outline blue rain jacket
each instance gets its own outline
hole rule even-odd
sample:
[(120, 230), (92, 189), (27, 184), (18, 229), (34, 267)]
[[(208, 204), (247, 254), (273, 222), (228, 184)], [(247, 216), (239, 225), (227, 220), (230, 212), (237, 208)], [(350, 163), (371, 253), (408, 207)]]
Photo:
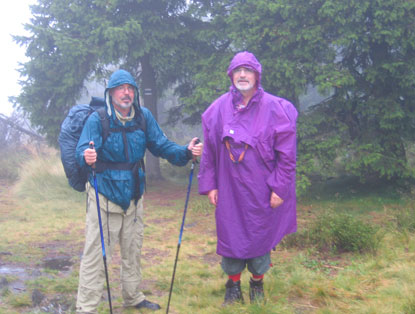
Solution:
[[(84, 127), (76, 149), (76, 156), (79, 166), (91, 168), (87, 165), (83, 156), (85, 151), (89, 146), (90, 141), (94, 142), (96, 150), (98, 154), (98, 160), (106, 162), (134, 163), (143, 159), (147, 147), (154, 156), (165, 158), (171, 163), (178, 166), (184, 166), (191, 158), (186, 146), (181, 146), (169, 140), (163, 132), (149, 110), (139, 106), (138, 97), (138, 88), (132, 76), (126, 71), (120, 70), (113, 73), (110, 79), (105, 93), (105, 97), (107, 104), (107, 111), (109, 115), (110, 128), (120, 127), (127, 128), (133, 126), (138, 123), (136, 119), (128, 122), (124, 125), (117, 119), (114, 110), (108, 91), (112, 88), (126, 83), (134, 86), (136, 90), (134, 103), (133, 105), (136, 111), (141, 110), (146, 123), (146, 133), (141, 129), (126, 133), (128, 148), (128, 161), (126, 158), (122, 136), (121, 132), (111, 132), (104, 144), (102, 137), (102, 125), (98, 113), (94, 112), (88, 119)], [(132, 171), (128, 170), (121, 170), (107, 169), (102, 172), (96, 174), (99, 194), (100, 193), (111, 201), (117, 204), (125, 210), (129, 207), (131, 201), (134, 197), (134, 187), (136, 183)], [(140, 188), (140, 195), (143, 194), (145, 186), (145, 174), (142, 168), (139, 168)], [(88, 181), (94, 186), (92, 171)]]

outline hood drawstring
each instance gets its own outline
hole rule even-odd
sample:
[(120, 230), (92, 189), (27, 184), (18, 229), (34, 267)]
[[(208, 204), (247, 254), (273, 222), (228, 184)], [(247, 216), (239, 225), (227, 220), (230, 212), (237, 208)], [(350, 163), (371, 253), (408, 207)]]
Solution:
[(229, 140), (227, 139), (225, 139), (225, 144), (227, 149), (229, 153), (230, 160), (235, 164), (241, 163), (244, 158), (246, 152), (248, 148), (248, 144), (245, 143), (243, 152), (240, 155), (237, 161), (231, 151), (231, 146), (230, 148)]
[(105, 92), (105, 99), (106, 103), (107, 107), (106, 105), (108, 116), (112, 117), (110, 116), (112, 116), (111, 105), (111, 100), (109, 94), (109, 92)]

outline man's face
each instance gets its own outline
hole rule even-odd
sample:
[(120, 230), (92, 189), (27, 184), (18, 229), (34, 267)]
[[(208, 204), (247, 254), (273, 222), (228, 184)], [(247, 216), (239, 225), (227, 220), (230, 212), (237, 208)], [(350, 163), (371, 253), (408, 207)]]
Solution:
[(249, 68), (241, 66), (237, 68), (232, 71), (233, 77), (233, 82), (237, 89), (241, 91), (248, 91), (255, 87), (256, 85), (256, 75), (255, 71)]
[(113, 105), (118, 109), (129, 109), (131, 106), (134, 100), (135, 93), (135, 89), (132, 85), (128, 84), (124, 84), (118, 86), (111, 89), (110, 90), (110, 95), (112, 98)]

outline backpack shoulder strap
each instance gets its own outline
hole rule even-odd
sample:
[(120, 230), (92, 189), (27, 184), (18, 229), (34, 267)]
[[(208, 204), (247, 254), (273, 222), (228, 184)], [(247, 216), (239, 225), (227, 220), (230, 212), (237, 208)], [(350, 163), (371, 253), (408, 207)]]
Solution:
[(146, 135), (147, 135), (146, 130), (147, 132), (147, 125), (145, 117), (143, 112), (141, 108), (139, 106), (138, 113), (136, 113), (135, 118), (139, 127), (144, 133)]
[(97, 109), (96, 110), (100, 119), (102, 127), (102, 143), (106, 143), (105, 142), (108, 137), (110, 130), (109, 121), (109, 117), (106, 111), (106, 109), (105, 107), (101, 107)]

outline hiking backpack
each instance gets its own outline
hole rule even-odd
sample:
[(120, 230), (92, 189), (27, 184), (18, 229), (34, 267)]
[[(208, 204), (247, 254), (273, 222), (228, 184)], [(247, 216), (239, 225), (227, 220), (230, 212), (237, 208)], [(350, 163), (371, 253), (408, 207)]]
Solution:
[[(70, 109), (69, 113), (62, 123), (58, 140), (60, 147), (62, 164), (70, 186), (76, 190), (81, 192), (85, 191), (85, 183), (87, 182), (89, 173), (86, 169), (82, 169), (79, 165), (76, 159), (76, 148), (84, 126), (89, 116), (96, 111), (99, 115), (102, 127), (102, 141), (103, 145), (111, 132), (133, 132), (139, 128), (146, 134), (146, 124), (145, 119), (140, 110), (141, 115), (137, 114), (135, 118), (139, 120), (136, 126), (125, 128), (110, 128), (109, 117), (106, 111), (106, 103), (104, 98), (92, 97), (89, 105), (83, 104), (76, 105)], [(144, 164), (143, 160), (135, 164), (125, 163), (106, 163), (97, 160), (97, 173), (109, 168), (121, 170), (139, 171), (133, 167), (135, 166), (142, 167), (144, 171)], [(125, 148), (128, 143), (124, 143)], [(125, 141), (125, 136), (122, 137)]]
[(93, 112), (97, 111), (101, 120), (103, 132), (103, 142), (108, 137), (109, 131), (109, 120), (107, 116), (105, 99), (96, 97), (92, 97), (90, 104), (78, 104), (71, 108), (68, 114), (62, 123), (60, 133), (58, 138), (61, 154), (61, 159), (64, 169), (67, 178), (70, 186), (76, 190), (81, 192), (85, 191), (85, 184), (88, 178), (88, 172), (80, 167), (75, 156), (76, 147), (84, 126), (88, 118)]

